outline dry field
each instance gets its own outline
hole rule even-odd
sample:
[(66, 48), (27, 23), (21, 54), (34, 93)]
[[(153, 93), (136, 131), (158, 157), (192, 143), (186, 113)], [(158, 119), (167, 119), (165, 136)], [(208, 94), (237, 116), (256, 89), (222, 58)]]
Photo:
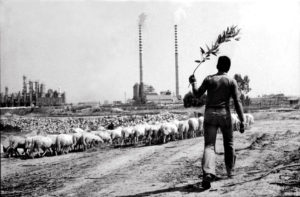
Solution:
[(235, 133), (235, 147), (237, 151), (236, 176), (231, 179), (226, 178), (223, 157), (222, 135), (218, 135), (216, 150), (217, 172), (221, 179), (212, 183), (212, 188), (204, 191), (196, 185), (200, 183), (202, 177), (201, 166), (201, 161), (203, 149), (203, 137), (171, 142), (161, 145), (121, 148), (99, 147), (90, 149), (85, 152), (72, 153), (64, 155), (23, 160), (19, 158), (1, 158), (1, 196), (221, 196), (300, 196), (300, 112), (264, 112), (254, 113), (255, 121), (254, 126), (243, 134)]

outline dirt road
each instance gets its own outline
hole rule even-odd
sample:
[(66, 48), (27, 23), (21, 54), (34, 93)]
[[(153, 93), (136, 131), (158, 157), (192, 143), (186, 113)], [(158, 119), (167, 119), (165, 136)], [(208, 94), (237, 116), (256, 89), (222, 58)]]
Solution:
[[(84, 152), (72, 153), (65, 155), (24, 160), (17, 158), (1, 158), (1, 196), (216, 196), (220, 195), (229, 196), (300, 196), (300, 190), (299, 186), (300, 180), (300, 119), (287, 118), (283, 122), (282, 118), (266, 118), (256, 121), (253, 127), (244, 134), (235, 133), (235, 147), (237, 151), (236, 176), (231, 179), (226, 178), (223, 157), (222, 134), (218, 135), (216, 151), (217, 155), (217, 172), (221, 179), (212, 183), (212, 188), (204, 191), (200, 188), (195, 187), (200, 181), (202, 176), (201, 167), (201, 161), (203, 149), (203, 137), (167, 143), (163, 145), (122, 148), (97, 147)], [(298, 166), (282, 167), (292, 164), (299, 164)], [(280, 169), (271, 171), (277, 167)], [(271, 173), (266, 175), (266, 171)]]

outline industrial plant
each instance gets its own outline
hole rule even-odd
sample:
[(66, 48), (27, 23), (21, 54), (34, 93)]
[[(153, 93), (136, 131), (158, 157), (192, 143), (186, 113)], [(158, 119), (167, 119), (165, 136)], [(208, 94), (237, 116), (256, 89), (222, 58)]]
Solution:
[[(139, 16), (138, 31), (139, 63), (139, 83), (135, 83), (133, 87), (133, 104), (148, 104), (146, 103), (162, 104), (180, 102), (181, 100), (181, 96), (179, 93), (179, 73), (178, 50), (177, 25), (174, 25), (174, 35), (175, 62), (174, 60), (175, 68), (175, 94), (173, 91), (167, 90), (157, 93), (152, 85), (145, 84), (143, 80), (143, 41), (142, 32), (145, 19), (146, 15), (144, 13)], [(3, 107), (33, 106), (56, 106), (65, 104), (66, 100), (65, 92), (61, 93), (60, 91), (49, 89), (46, 92), (45, 84), (41, 83), (40, 85), (38, 81), (34, 82), (30, 80), (27, 82), (26, 76), (23, 76), (23, 90), (16, 93), (9, 93), (8, 88), (9, 87), (5, 87), (5, 91), (0, 93), (0, 106)]]
[(56, 90), (48, 89), (46, 92), (46, 88), (44, 83), (39, 84), (38, 80), (34, 82), (30, 80), (27, 83), (27, 79), (26, 76), (23, 76), (23, 89), (17, 93), (13, 93), (9, 94), (8, 87), (5, 87), (5, 91), (4, 93), (0, 92), (0, 106), (3, 107), (9, 107), (30, 106), (54, 106), (61, 105), (65, 104), (66, 100), (66, 97), (65, 92), (61, 93), (60, 90)]
[(140, 21), (138, 26), (139, 44), (139, 63), (140, 77), (140, 81), (139, 83), (135, 83), (133, 87), (133, 100), (137, 103), (145, 104), (146, 103), (171, 103), (176, 102), (181, 100), (181, 96), (179, 94), (179, 86), (178, 55), (178, 48), (177, 29), (177, 25), (174, 25), (175, 41), (175, 88), (176, 92), (174, 96), (170, 90), (160, 92), (160, 94), (156, 93), (154, 87), (150, 85), (144, 84), (143, 79), (143, 62), (142, 58), (143, 52), (142, 31), (142, 26), (145, 19), (145, 15), (141, 14), (143, 15), (140, 15)]

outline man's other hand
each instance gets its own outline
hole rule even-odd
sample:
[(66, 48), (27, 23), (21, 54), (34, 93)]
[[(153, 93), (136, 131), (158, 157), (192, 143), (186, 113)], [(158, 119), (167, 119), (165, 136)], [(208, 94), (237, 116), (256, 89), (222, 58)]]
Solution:
[(239, 129), (240, 133), (244, 133), (245, 129), (244, 123), (242, 121), (240, 124), (240, 131)]
[(194, 83), (196, 82), (196, 79), (194, 75), (191, 75), (189, 78), (189, 83), (193, 84)]

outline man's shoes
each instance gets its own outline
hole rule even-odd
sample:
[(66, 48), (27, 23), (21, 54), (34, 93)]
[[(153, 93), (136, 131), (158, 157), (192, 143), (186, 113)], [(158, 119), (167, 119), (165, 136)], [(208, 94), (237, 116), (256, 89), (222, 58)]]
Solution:
[(214, 175), (212, 174), (207, 174), (203, 177), (202, 186), (204, 189), (209, 189), (211, 187), (211, 183), (214, 179)]
[(228, 178), (231, 178), (236, 175), (234, 174), (233, 170), (229, 170), (231, 171), (227, 171), (227, 174)]
[(211, 185), (209, 181), (207, 181), (203, 180), (202, 183), (202, 187), (205, 189), (210, 189), (211, 187)]
[(226, 168), (228, 178), (233, 178), (231, 177), (235, 176), (235, 174), (234, 169), (230, 169)]

